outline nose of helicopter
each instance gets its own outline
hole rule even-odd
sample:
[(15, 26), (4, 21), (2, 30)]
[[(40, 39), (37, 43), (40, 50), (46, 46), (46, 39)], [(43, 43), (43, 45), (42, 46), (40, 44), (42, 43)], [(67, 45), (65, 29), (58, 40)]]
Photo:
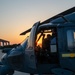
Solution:
[(20, 51), (14, 50), (13, 52), (12, 50), (8, 56), (8, 58), (17, 56), (22, 54), (22, 52)]
[(17, 48), (18, 49), (15, 48), (12, 50), (11, 51), (9, 54), (7, 60), (8, 58), (9, 63), (13, 65), (17, 65), (22, 64), (24, 56), (24, 53), (21, 47)]

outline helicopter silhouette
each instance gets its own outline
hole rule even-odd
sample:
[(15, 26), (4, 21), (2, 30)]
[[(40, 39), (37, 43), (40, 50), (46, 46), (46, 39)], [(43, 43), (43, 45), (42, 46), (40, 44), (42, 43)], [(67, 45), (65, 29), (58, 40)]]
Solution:
[[(13, 46), (13, 48), (2, 49), (2, 51), (4, 54), (1, 59), (0, 66), (0, 75), (14, 75), (14, 71), (18, 71), (28, 73), (30, 73), (30, 75), (38, 74), (40, 75), (44, 74), (59, 75), (75, 75), (75, 7), (72, 8), (67, 10), (50, 18), (49, 19), (44, 21), (40, 23), (40, 21), (35, 23), (32, 27), (32, 28), (29, 29), (21, 33), (20, 35), (25, 35), (30, 32), (29, 38), (28, 36), (21, 44), (20, 44), (16, 46)], [(49, 39), (47, 39), (47, 37), (49, 34)]]

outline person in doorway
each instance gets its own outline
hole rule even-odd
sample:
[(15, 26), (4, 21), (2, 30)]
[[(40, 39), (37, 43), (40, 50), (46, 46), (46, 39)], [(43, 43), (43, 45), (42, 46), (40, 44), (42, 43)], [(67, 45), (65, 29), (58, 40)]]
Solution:
[(50, 53), (50, 47), (51, 35), (49, 34), (47, 34), (47, 38), (44, 39), (43, 44), (43, 49), (49, 53)]

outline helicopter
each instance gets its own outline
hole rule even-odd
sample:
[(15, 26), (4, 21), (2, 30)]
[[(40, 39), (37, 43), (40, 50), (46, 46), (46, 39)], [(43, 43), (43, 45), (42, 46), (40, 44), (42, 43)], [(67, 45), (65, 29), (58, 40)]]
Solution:
[[(30, 73), (30, 75), (38, 74), (40, 75), (44, 74), (59, 75), (75, 75), (75, 7), (72, 8), (67, 10), (52, 17), (40, 23), (40, 21), (37, 22), (32, 26), (33, 27), (21, 33), (20, 35), (25, 35), (30, 32), (29, 38), (28, 36), (22, 43), (15, 47), (10, 49), (5, 49), (4, 54), (1, 59), (0, 66), (0, 75), (14, 75), (14, 71), (18, 71), (28, 73)], [(46, 40), (48, 35), (50, 36), (48, 37), (50, 37), (48, 41)]]

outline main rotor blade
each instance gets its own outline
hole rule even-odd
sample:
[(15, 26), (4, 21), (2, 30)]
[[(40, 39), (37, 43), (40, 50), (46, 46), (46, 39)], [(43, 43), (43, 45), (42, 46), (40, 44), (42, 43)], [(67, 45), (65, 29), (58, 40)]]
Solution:
[(59, 15), (63, 15), (64, 16), (71, 13), (75, 12), (75, 6), (71, 8), (60, 13), (46, 20), (41, 23), (41, 24), (45, 24), (51, 22), (51, 21), (60, 17)]
[(31, 29), (31, 28), (21, 33), (20, 35), (24, 35), (32, 30)]

